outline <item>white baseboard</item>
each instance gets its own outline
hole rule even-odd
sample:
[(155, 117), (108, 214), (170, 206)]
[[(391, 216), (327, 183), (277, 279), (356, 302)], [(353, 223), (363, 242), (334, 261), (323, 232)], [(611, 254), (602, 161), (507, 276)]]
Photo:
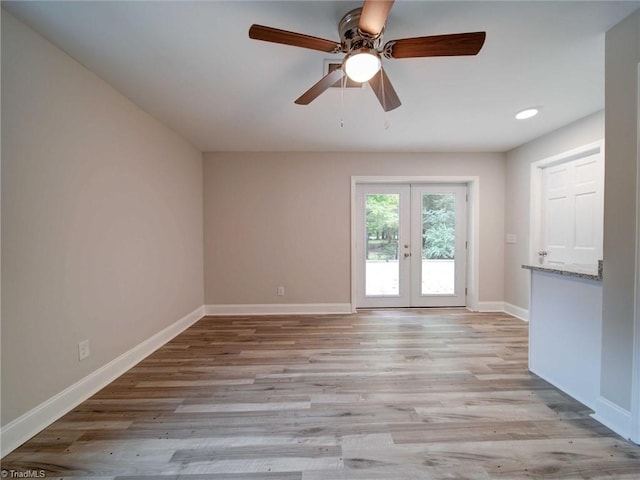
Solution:
[(505, 307), (504, 302), (498, 301), (491, 302), (483, 301), (479, 301), (473, 310), (480, 312), (505, 312)]
[(524, 309), (515, 305), (505, 302), (504, 305), (504, 312), (521, 320), (529, 322), (529, 309)]
[(85, 377), (9, 423), (0, 430), (1, 457), (3, 457), (84, 401), (96, 393), (173, 338), (192, 325), (204, 316), (204, 307), (200, 307), (192, 312)]
[(594, 419), (606, 426), (622, 437), (628, 440), (631, 436), (631, 413), (603, 397), (599, 397), (596, 402), (595, 409), (595, 413), (591, 415)]
[(228, 316), (251, 315), (311, 315), (334, 314), (349, 314), (353, 313), (351, 303), (323, 303), (319, 304), (235, 304), (205, 305), (204, 310), (206, 316)]

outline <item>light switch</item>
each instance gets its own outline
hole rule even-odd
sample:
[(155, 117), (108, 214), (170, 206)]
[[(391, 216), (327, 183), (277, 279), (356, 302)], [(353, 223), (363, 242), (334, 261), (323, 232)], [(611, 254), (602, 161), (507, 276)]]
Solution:
[(516, 244), (517, 242), (517, 238), (515, 234), (506, 234), (506, 243), (509, 244)]

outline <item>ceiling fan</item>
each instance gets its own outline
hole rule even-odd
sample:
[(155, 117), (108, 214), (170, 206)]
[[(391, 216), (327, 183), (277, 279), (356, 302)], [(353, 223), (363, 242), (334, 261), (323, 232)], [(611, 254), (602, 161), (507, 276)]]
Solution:
[(255, 24), (249, 28), (249, 38), (294, 46), (336, 54), (342, 53), (346, 54), (341, 67), (330, 72), (297, 99), (296, 104), (307, 105), (345, 76), (358, 83), (368, 82), (385, 111), (392, 110), (402, 105), (381, 64), (381, 56), (391, 59), (422, 57), (476, 55), (482, 47), (486, 36), (486, 32), (475, 32), (408, 38), (389, 41), (383, 46), (382, 41), (385, 24), (394, 0), (364, 0), (363, 7), (352, 10), (345, 15), (338, 24), (340, 42)]

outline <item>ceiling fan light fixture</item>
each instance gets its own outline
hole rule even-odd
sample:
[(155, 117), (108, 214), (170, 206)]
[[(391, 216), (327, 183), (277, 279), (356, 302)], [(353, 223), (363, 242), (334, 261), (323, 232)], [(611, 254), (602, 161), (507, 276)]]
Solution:
[(364, 47), (349, 53), (344, 62), (346, 75), (352, 80), (359, 83), (363, 83), (368, 81), (381, 69), (381, 60), (378, 53), (373, 49)]

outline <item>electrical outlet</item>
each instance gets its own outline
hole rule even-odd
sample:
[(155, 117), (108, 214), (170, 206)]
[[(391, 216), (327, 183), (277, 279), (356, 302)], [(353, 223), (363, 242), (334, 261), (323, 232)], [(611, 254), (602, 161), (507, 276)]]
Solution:
[(80, 362), (90, 356), (90, 345), (89, 340), (84, 340), (78, 344), (78, 356)]
[(277, 296), (284, 296), (285, 294), (285, 290), (284, 286), (280, 286), (278, 287), (277, 288)]

